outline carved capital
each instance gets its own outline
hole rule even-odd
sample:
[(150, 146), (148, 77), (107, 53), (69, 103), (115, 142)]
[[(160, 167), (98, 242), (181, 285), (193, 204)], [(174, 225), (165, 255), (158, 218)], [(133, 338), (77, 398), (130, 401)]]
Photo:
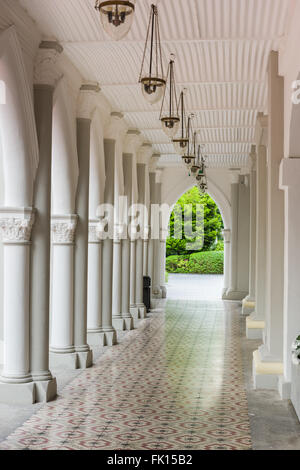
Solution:
[(87, 83), (82, 85), (79, 93), (77, 109), (77, 117), (83, 119), (92, 119), (93, 114), (95, 111), (97, 106), (97, 102), (96, 97), (100, 90), (98, 83)]
[(34, 222), (34, 210), (30, 208), (26, 209), (2, 208), (0, 210), (0, 230), (1, 236), (3, 243), (29, 243), (31, 238), (31, 233)]
[(98, 220), (96, 221), (90, 221), (89, 226), (89, 243), (101, 243), (102, 241), (103, 224), (101, 224)]
[(144, 143), (140, 149), (139, 148), (138, 157), (138, 163), (143, 163), (149, 165), (153, 154), (153, 150), (152, 145), (151, 143)]
[(37, 85), (47, 85), (55, 87), (56, 84), (62, 74), (57, 66), (57, 62), (59, 57), (63, 50), (62, 46), (58, 43), (54, 41), (44, 41), (40, 44), (36, 58), (34, 70), (34, 83)]
[(53, 216), (51, 220), (51, 239), (53, 244), (73, 244), (74, 242), (78, 216), (76, 215), (71, 215), (69, 216)]

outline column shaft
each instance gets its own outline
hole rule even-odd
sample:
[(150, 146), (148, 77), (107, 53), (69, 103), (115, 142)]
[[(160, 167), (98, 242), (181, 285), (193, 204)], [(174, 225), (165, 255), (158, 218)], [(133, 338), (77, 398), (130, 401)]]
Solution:
[(30, 336), (31, 352), (30, 361), (33, 380), (37, 383), (36, 392), (38, 401), (48, 401), (56, 396), (56, 383), (49, 370), (49, 309), (50, 287), (50, 234), (51, 206), (51, 173), (52, 151), (52, 119), (53, 97), (53, 86), (45, 85), (35, 85), (34, 94), (36, 125), (39, 144), (39, 164), (35, 180), (33, 204), (36, 210), (36, 219), (32, 233), (30, 301)]
[(77, 146), (78, 152), (79, 174), (76, 197), (76, 212), (78, 216), (78, 221), (76, 234), (74, 264), (74, 340), (75, 350), (78, 354), (79, 366), (84, 368), (92, 366), (92, 352), (87, 343), (87, 287), (88, 265), (88, 247), (89, 225), (89, 176), (90, 154), (90, 136), (91, 120), (84, 118), (77, 118)]
[(101, 345), (103, 336), (102, 331), (102, 240), (100, 240), (97, 231), (97, 222), (94, 223), (90, 223), (89, 230), (88, 264), (88, 298), (87, 331), (88, 343), (92, 346)]

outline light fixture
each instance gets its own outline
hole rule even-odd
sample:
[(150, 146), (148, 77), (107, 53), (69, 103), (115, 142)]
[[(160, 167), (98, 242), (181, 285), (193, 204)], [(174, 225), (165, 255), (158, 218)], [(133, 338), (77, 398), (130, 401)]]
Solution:
[(188, 118), (187, 133), (188, 140), (188, 144), (186, 150), (186, 151), (182, 157), (183, 162), (184, 162), (188, 169), (191, 169), (195, 161), (195, 153), (193, 153), (194, 149), (192, 126), (192, 120), (194, 116), (193, 114), (190, 114)]
[[(171, 58), (168, 69), (167, 78), (167, 82), (170, 86), (166, 85), (164, 92), (164, 95), (161, 108), (160, 118), (162, 125), (162, 127), (167, 136), (172, 139), (177, 134), (180, 122), (180, 119), (178, 115), (177, 101), (175, 80), (174, 69), (174, 54), (171, 54)], [(164, 105), (166, 105), (166, 110), (164, 110)]]
[(126, 1), (124, 0), (110, 0), (106, 1), (96, 0), (95, 8), (99, 11), (100, 15), (101, 22), (105, 32), (114, 40), (119, 40), (125, 37), (129, 31), (132, 25), (135, 8), (135, 0)]
[(180, 137), (173, 139), (173, 143), (175, 148), (175, 151), (180, 155), (182, 155), (186, 150), (189, 142), (189, 138), (187, 125), (186, 120), (185, 106), (184, 101), (184, 97), (187, 91), (186, 87), (180, 94), (179, 103), (181, 123), (181, 133)]
[[(202, 145), (198, 145), (197, 155), (195, 159), (195, 161), (191, 169), (191, 173), (195, 175), (203, 175), (205, 170), (205, 162), (204, 158), (201, 154), (203, 147)], [(194, 139), (195, 144), (196, 146), (196, 136)]]
[[(164, 76), (160, 36), (158, 13), (157, 7), (152, 3), (149, 22), (143, 57), (139, 81), (142, 86), (142, 92), (144, 97), (150, 104), (154, 104), (161, 100), (163, 96), (166, 83)], [(149, 39), (150, 37), (149, 60), (149, 70), (146, 76), (143, 72), (147, 53)]]

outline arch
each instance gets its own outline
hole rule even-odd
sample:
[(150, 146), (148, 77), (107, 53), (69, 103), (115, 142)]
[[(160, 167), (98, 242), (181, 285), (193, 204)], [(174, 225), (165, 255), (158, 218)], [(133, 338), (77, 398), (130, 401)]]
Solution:
[[(220, 211), (224, 224), (224, 228), (227, 229), (231, 227), (231, 207), (229, 202), (227, 198), (224, 194), (212, 180), (212, 179), (208, 177), (208, 193), (216, 203)], [(185, 175), (186, 176), (179, 178), (181, 179), (175, 183), (170, 191), (168, 191), (164, 198), (163, 202), (170, 206), (170, 212), (180, 197), (192, 187), (195, 185), (189, 176)]]
[(25, 66), (21, 48), (15, 27), (12, 26), (0, 34), (0, 77), (5, 85), (5, 104), (0, 104), (0, 140), (1, 150), (0, 155), (1, 159), (2, 199), (1, 204), (5, 206), (18, 207), (27, 207), (32, 205), (33, 191), (33, 185), (39, 159), (39, 153), (31, 88)]
[(53, 108), (52, 152), (52, 214), (56, 215), (69, 214), (74, 213), (75, 205), (75, 197), (79, 171), (78, 162), (76, 136), (76, 120), (75, 107), (70, 98), (70, 91), (66, 80), (63, 76), (58, 83), (54, 93)]

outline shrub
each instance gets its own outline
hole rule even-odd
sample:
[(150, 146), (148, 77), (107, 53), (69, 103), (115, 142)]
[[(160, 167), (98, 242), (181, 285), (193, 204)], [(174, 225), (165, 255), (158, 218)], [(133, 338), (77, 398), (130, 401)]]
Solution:
[(224, 251), (224, 243), (221, 239), (220, 242), (219, 240), (213, 248), (213, 251), (220, 251), (218, 252)]
[(205, 274), (223, 274), (224, 255), (223, 252), (212, 251), (210, 252), (202, 252), (194, 253), (190, 255), (169, 256), (166, 261), (166, 269), (168, 273), (182, 273)]

